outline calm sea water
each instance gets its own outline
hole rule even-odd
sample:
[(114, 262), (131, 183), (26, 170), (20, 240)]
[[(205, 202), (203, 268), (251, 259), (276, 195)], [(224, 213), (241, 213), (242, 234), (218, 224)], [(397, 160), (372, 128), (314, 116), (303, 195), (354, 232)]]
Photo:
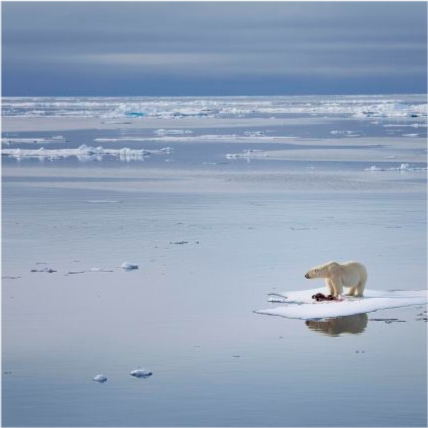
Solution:
[[(269, 174), (315, 167), (321, 184), (329, 171), (344, 175), (363, 170), (368, 164), (297, 162), (224, 162), (232, 143), (191, 144), (175, 144), (170, 163), (155, 156), (143, 162), (126, 163), (113, 160), (83, 163), (76, 160), (52, 161), (3, 159), (2, 260), (4, 278), (2, 289), (2, 425), (13, 426), (427, 426), (427, 347), (426, 324), (422, 319), (426, 307), (414, 307), (329, 320), (305, 321), (258, 315), (252, 310), (268, 308), (267, 293), (275, 291), (296, 290), (323, 284), (308, 283), (303, 276), (310, 266), (332, 259), (356, 259), (368, 265), (370, 289), (420, 289), (426, 287), (426, 196), (424, 191), (402, 192), (378, 191), (372, 176), (359, 178), (367, 187), (373, 184), (373, 191), (336, 191), (332, 188), (282, 192)], [(331, 116), (332, 124), (292, 128), (291, 133), (307, 132), (325, 139), (332, 129), (362, 128), (374, 138), (383, 131), (348, 117), (336, 122)], [(63, 131), (71, 148), (100, 136), (117, 136), (119, 131)], [(211, 173), (238, 172), (247, 186), (240, 192), (226, 183), (205, 181)], [(404, 179), (424, 188), (425, 174), (408, 176), (391, 176), (390, 187)], [(175, 191), (149, 187), (160, 179), (157, 170), (178, 186)], [(135, 379), (128, 373), (140, 367), (154, 372), (148, 379)], [(119, 267), (123, 261), (139, 263), (138, 271), (124, 272)], [(66, 275), (70, 272), (87, 271), (96, 266), (114, 271)], [(104, 385), (91, 381), (100, 372), (109, 378)], [(19, 133), (20, 137), (48, 136), (53, 133)], [(52, 273), (30, 272), (46, 266), (57, 271)], [(245, 174), (257, 173), (258, 180), (249, 181)], [(396, 319), (391, 324), (375, 319)]]

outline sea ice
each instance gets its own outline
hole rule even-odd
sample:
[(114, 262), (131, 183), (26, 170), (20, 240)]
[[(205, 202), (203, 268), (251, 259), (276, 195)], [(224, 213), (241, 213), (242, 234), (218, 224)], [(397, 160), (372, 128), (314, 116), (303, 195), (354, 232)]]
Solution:
[(154, 131), (154, 133), (158, 135), (179, 135), (192, 134), (193, 132), (192, 130), (182, 129), (159, 129)]
[(262, 152), (262, 150), (254, 149), (248, 149), (243, 151), (243, 153), (227, 154), (226, 153), (226, 158), (229, 159), (242, 159), (240, 158), (249, 159), (253, 157), (267, 156), (266, 152)]
[(365, 290), (364, 297), (359, 298), (344, 296), (342, 301), (335, 301), (315, 302), (312, 298), (314, 294), (325, 292), (325, 287), (321, 288), (307, 290), (286, 292), (275, 294), (275, 296), (285, 299), (284, 305), (276, 308), (254, 311), (259, 314), (274, 315), (289, 318), (308, 320), (315, 319), (321, 319), (339, 317), (372, 312), (415, 305), (427, 305), (427, 290), (391, 291), (387, 291)]
[(76, 157), (82, 160), (105, 156), (115, 156), (122, 160), (139, 159), (155, 154), (169, 154), (174, 150), (168, 147), (157, 150), (133, 149), (128, 148), (114, 149), (106, 149), (102, 147), (90, 147), (84, 144), (75, 149), (44, 149), (42, 146), (39, 150), (23, 149), (2, 149), (2, 155), (17, 158), (31, 157), (57, 159), (71, 157)]
[(42, 273), (52, 273), (57, 272), (56, 270), (46, 267), (45, 268), (39, 269), (32, 269), (31, 272), (33, 273), (37, 272)]
[(139, 269), (138, 265), (136, 264), (130, 263), (125, 261), (125, 262), (122, 263), (121, 268), (125, 270), (134, 270)]
[(425, 167), (412, 167), (407, 163), (403, 163), (398, 167), (386, 168), (378, 167), (375, 165), (371, 166), (370, 168), (366, 168), (365, 171), (416, 171), (425, 171), (428, 169)]
[(152, 372), (148, 371), (144, 369), (137, 369), (130, 372), (130, 375), (139, 378), (146, 378), (152, 376)]
[(99, 273), (97, 272), (105, 273), (109, 273), (114, 272), (113, 270), (109, 269), (107, 269), (94, 267), (87, 270), (75, 271), (71, 271), (67, 272), (66, 276), (70, 275), (74, 275), (88, 273)]
[(338, 135), (348, 137), (358, 137), (359, 135), (360, 134), (353, 132), (355, 131), (343, 130), (334, 130), (330, 132), (333, 135)]
[(105, 375), (101, 374), (97, 375), (91, 380), (101, 383), (102, 383), (106, 382), (108, 379)]

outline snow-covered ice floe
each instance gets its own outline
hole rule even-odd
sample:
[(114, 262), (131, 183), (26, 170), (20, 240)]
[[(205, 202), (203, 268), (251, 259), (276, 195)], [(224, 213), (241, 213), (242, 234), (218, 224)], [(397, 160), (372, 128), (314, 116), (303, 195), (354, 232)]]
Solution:
[(416, 305), (427, 305), (427, 290), (409, 290), (385, 291), (365, 290), (364, 297), (360, 298), (343, 296), (343, 300), (339, 301), (333, 301), (315, 302), (311, 297), (318, 293), (325, 293), (325, 287), (321, 288), (298, 291), (293, 291), (273, 294), (278, 299), (274, 302), (285, 303), (275, 308), (254, 311), (259, 314), (280, 316), (286, 318), (301, 319), (305, 320), (324, 319), (368, 313), (382, 310), (398, 308)]
[(376, 172), (385, 171), (426, 171), (428, 167), (412, 167), (411, 165), (407, 163), (403, 163), (398, 167), (394, 167), (388, 168), (378, 167), (375, 165), (365, 169), (365, 171), (372, 171)]
[(168, 147), (157, 150), (133, 149), (128, 148), (116, 149), (106, 149), (102, 147), (90, 147), (82, 144), (80, 147), (72, 149), (44, 149), (42, 146), (39, 150), (25, 149), (2, 149), (2, 155), (17, 158), (41, 158), (58, 159), (70, 157), (76, 157), (80, 159), (88, 159), (106, 156), (114, 156), (120, 159), (141, 159), (147, 156), (161, 154), (169, 154), (174, 150)]

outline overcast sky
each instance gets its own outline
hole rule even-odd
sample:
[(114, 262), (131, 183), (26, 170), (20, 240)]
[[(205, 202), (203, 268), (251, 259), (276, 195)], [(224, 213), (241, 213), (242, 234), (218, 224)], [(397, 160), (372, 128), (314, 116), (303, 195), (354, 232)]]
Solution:
[(188, 2), (184, 3), (146, 2), (2, 2), (2, 90), (4, 96), (117, 95), (226, 95), (423, 93), (427, 91), (427, 2), (274, 2)]

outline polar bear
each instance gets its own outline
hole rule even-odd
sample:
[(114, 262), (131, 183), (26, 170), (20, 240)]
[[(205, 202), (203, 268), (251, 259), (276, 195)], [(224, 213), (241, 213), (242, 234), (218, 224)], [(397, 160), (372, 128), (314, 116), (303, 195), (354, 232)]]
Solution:
[(367, 270), (362, 264), (350, 261), (340, 264), (336, 262), (331, 262), (312, 268), (305, 274), (305, 278), (310, 279), (321, 278), (325, 278), (326, 284), (329, 294), (336, 297), (341, 295), (344, 287), (350, 288), (348, 294), (349, 296), (362, 297), (363, 295), (367, 279)]

